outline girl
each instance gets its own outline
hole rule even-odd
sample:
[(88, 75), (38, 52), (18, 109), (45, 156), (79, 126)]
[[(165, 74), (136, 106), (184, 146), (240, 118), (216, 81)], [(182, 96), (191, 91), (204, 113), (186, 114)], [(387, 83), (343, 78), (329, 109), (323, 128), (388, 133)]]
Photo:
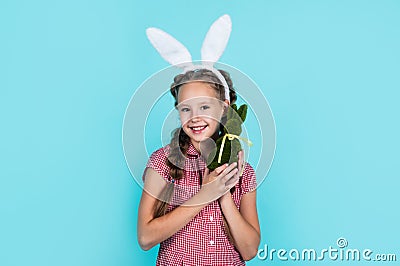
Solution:
[(260, 231), (256, 206), (256, 178), (254, 169), (247, 162), (243, 165), (243, 150), (238, 153), (238, 162), (223, 165), (210, 172), (205, 162), (209, 152), (210, 139), (215, 141), (222, 129), (227, 109), (237, 98), (229, 74), (223, 70), (219, 70), (229, 87), (229, 101), (224, 99), (224, 87), (214, 72), (206, 69), (196, 69), (176, 76), (170, 90), (175, 100), (175, 108), (178, 110), (182, 126), (174, 131), (171, 143), (153, 152), (150, 157), (143, 175), (144, 185), (138, 213), (138, 240), (142, 249), (147, 250), (160, 243), (156, 265), (245, 265), (245, 261), (251, 259), (256, 255), (260, 239)]

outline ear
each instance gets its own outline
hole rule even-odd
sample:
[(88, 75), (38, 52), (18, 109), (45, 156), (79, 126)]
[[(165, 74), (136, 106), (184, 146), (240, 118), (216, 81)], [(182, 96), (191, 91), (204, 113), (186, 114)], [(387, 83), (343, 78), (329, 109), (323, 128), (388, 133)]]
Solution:
[(208, 32), (204, 40), (201, 50), (201, 55), (202, 61), (206, 61), (205, 64), (213, 65), (214, 63), (218, 61), (226, 47), (231, 31), (232, 24), (229, 15), (223, 15), (213, 23)]
[(160, 29), (156, 28), (147, 28), (146, 32), (147, 36), (151, 43), (163, 58), (172, 65), (175, 65), (180, 68), (184, 68), (188, 66), (188, 65), (192, 65), (192, 59), (191, 55), (185, 46), (170, 35)]
[(230, 103), (228, 99), (226, 99), (223, 101), (224, 109), (227, 109), (230, 105)]
[(227, 114), (228, 109), (230, 105), (229, 101), (226, 99), (222, 102), (223, 106), (223, 109), (222, 114), (225, 115)]

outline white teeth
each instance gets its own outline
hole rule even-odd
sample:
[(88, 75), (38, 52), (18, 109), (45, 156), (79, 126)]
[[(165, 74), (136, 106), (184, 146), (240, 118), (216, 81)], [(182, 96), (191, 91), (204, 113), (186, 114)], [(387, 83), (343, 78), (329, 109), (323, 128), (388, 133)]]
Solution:
[(200, 126), (202, 127), (194, 127), (191, 129), (198, 131), (196, 130), (200, 130), (206, 127), (204, 126)]

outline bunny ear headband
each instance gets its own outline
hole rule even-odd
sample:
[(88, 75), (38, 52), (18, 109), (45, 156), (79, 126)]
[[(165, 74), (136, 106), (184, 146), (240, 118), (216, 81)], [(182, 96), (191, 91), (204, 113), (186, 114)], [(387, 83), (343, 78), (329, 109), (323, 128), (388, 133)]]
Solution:
[(183, 70), (183, 74), (191, 70), (202, 69), (206, 69), (213, 72), (221, 82), (225, 89), (225, 97), (230, 103), (229, 92), (229, 87), (224, 77), (214, 66), (221, 56), (228, 42), (231, 31), (231, 20), (229, 15), (223, 15), (212, 24), (203, 42), (201, 50), (201, 65), (193, 65), (191, 54), (183, 44), (167, 33), (157, 28), (149, 27), (146, 31), (147, 36), (151, 43), (162, 57), (171, 64)]

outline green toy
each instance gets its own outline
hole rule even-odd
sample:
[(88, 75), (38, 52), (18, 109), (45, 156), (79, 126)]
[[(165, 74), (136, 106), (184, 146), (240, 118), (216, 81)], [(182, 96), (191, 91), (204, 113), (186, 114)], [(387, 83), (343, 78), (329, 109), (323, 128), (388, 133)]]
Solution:
[(227, 120), (223, 130), (216, 141), (216, 146), (213, 151), (209, 154), (207, 161), (207, 167), (212, 171), (216, 168), (226, 163), (230, 164), (238, 161), (237, 153), (242, 149), (241, 145), (240, 140), (245, 140), (251, 147), (252, 143), (250, 141), (240, 136), (242, 129), (241, 125), (246, 120), (248, 106), (245, 104), (241, 105), (238, 110), (236, 104), (232, 104), (228, 110), (227, 115)]

